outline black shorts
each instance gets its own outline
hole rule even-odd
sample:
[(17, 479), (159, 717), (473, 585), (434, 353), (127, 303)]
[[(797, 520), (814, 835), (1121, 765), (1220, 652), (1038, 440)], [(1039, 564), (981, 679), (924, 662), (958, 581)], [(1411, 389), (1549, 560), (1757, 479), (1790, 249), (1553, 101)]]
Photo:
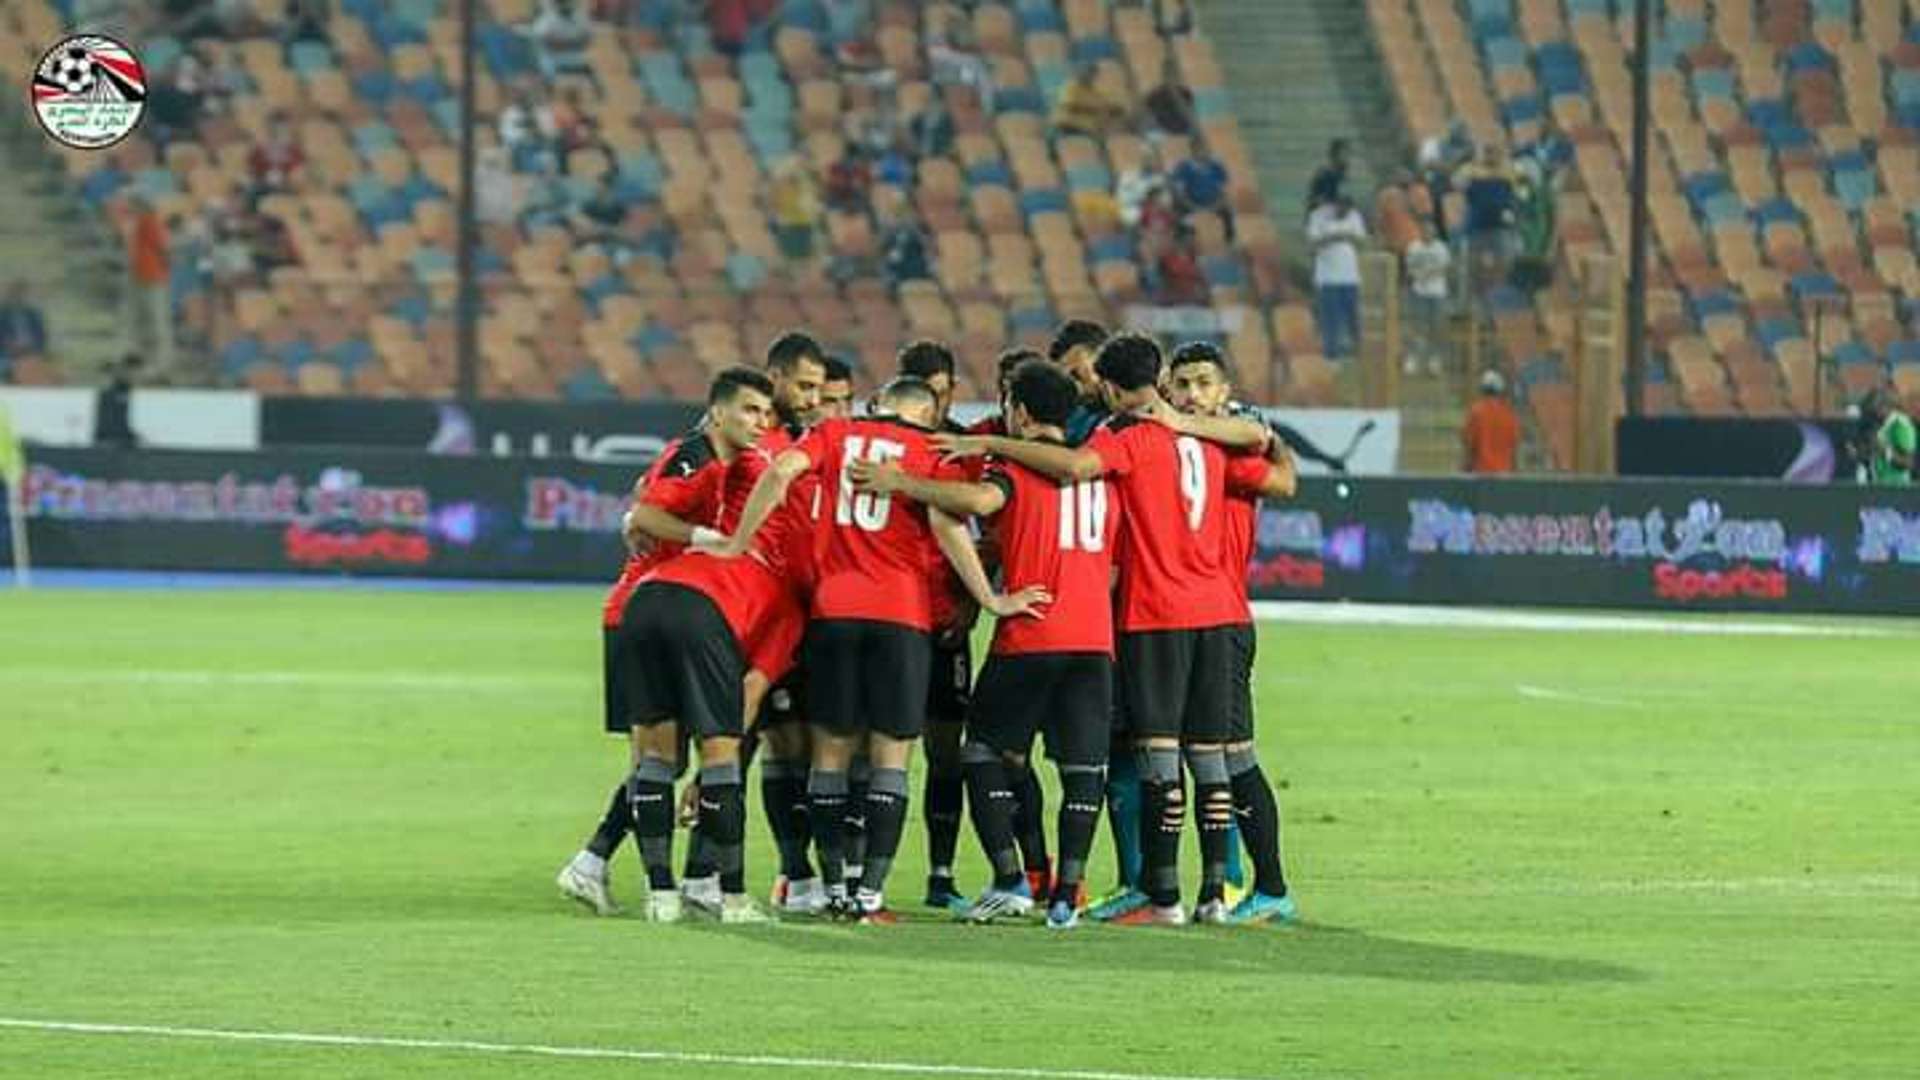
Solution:
[(620, 691), (626, 722), (637, 727), (677, 720), (685, 732), (696, 738), (742, 735), (743, 727), (745, 662), (733, 633), (712, 601), (696, 590), (670, 583), (652, 582), (635, 590), (625, 611), (619, 639)]
[(619, 652), (620, 629), (616, 627), (603, 627), (603, 689), (604, 729), (611, 733), (626, 733), (630, 727), (625, 715)]
[(924, 727), (932, 653), (930, 634), (904, 625), (866, 620), (822, 620), (809, 626), (804, 653), (808, 688), (807, 705), (809, 722), (839, 736), (873, 733), (904, 740), (918, 737)]
[(806, 720), (806, 681), (803, 668), (797, 666), (770, 688), (761, 705), (755, 726), (760, 729), (789, 724), (804, 724)]
[(1230, 627), (1232, 644), (1235, 652), (1236, 670), (1233, 683), (1234, 707), (1228, 732), (1228, 742), (1251, 742), (1255, 737), (1254, 674), (1257, 645), (1257, 631), (1251, 623)]
[(972, 693), (973, 677), (970, 642), (963, 638), (956, 647), (933, 647), (926, 710), (928, 723), (958, 725), (967, 721)]
[(1105, 653), (1039, 653), (990, 656), (983, 668), (968, 722), (968, 737), (1005, 754), (1029, 754), (1036, 733), (1045, 732), (1047, 756), (1059, 765), (1102, 767), (1108, 760), (1111, 721), (1112, 661)]
[(1240, 690), (1236, 682), (1242, 661), (1235, 636), (1236, 626), (1123, 633), (1118, 638), (1118, 678), (1128, 733), (1137, 738), (1176, 738), (1189, 743), (1223, 743), (1230, 739)]

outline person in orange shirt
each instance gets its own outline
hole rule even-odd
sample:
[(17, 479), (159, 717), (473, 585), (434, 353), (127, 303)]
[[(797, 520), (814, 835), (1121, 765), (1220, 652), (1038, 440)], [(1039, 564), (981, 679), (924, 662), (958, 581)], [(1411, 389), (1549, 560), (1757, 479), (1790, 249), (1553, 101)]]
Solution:
[(1520, 435), (1519, 420), (1507, 397), (1504, 377), (1496, 370), (1487, 370), (1480, 379), (1481, 396), (1470, 409), (1462, 430), (1463, 470), (1477, 474), (1502, 474), (1514, 472)]
[(174, 332), (171, 290), (171, 266), (168, 227), (151, 201), (141, 195), (132, 200), (134, 216), (129, 245), (129, 265), (132, 283), (134, 335), (154, 369), (164, 374), (172, 374), (174, 367)]
[(1384, 245), (1396, 255), (1404, 257), (1411, 246), (1420, 239), (1419, 225), (1410, 194), (1412, 176), (1404, 170), (1399, 170), (1391, 182), (1381, 187), (1376, 196), (1374, 207), (1375, 228)]

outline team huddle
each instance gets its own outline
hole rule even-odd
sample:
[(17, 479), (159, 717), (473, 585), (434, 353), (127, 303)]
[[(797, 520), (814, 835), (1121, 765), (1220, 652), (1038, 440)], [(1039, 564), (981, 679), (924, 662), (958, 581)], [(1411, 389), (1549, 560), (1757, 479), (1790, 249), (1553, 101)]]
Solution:
[[(944, 345), (918, 341), (900, 352), (900, 370), (855, 417), (849, 370), (800, 332), (773, 341), (764, 370), (729, 368), (714, 379), (703, 424), (670, 444), (636, 487), (626, 531), (632, 553), (603, 610), (607, 730), (630, 737), (632, 771), (615, 787), (599, 827), (557, 878), (563, 894), (611, 914), (607, 861), (631, 833), (648, 875), (647, 917), (761, 924), (776, 918), (745, 892), (746, 770), (759, 761), (761, 805), (781, 862), (771, 903), (782, 914), (892, 923), (886, 890), (907, 823), (912, 748), (925, 745), (924, 812), (930, 869), (924, 903), (978, 923), (1044, 910), (1048, 927), (1068, 930), (1087, 918), (1127, 925), (1184, 924), (1179, 847), (1192, 801), (1202, 867), (1193, 920), (1210, 923), (1289, 921), (1297, 912), (1281, 867), (1279, 806), (1255, 754), (1252, 684), (1255, 639), (1245, 582), (1259, 500), (1293, 493), (1292, 458), (1264, 421), (1233, 404), (1228, 362), (1211, 344), (1189, 343), (1166, 358), (1156, 340), (1077, 321), (1062, 326), (1047, 353), (1015, 349), (999, 359), (1000, 412), (965, 429), (949, 418), (956, 359)], [(952, 873), (963, 817), (970, 816), (994, 880), (969, 901)], [(1118, 859), (1117, 889), (1089, 904), (1086, 865), (1104, 808)], [(1061, 791), (1051, 846), (1033, 752), (1042, 736)], [(996, 616), (989, 652), (975, 680), (970, 633), (981, 610)], [(691, 827), (678, 882), (673, 844), (677, 824)], [(695, 779), (674, 796), (691, 758)]]

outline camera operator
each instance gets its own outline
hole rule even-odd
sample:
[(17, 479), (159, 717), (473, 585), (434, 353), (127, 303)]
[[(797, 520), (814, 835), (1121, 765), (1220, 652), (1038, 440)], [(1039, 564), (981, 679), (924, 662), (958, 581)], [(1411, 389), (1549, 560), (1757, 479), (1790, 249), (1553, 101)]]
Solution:
[(1867, 395), (1859, 405), (1858, 444), (1867, 482), (1875, 486), (1907, 486), (1912, 485), (1916, 451), (1916, 427), (1914, 420), (1901, 410), (1884, 390), (1875, 390)]

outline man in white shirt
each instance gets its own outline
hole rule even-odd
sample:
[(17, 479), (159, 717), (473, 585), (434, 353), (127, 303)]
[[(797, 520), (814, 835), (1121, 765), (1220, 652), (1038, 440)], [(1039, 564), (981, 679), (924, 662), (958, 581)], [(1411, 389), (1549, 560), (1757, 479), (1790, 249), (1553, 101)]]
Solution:
[(1346, 196), (1340, 195), (1316, 207), (1307, 218), (1307, 238), (1314, 252), (1315, 317), (1320, 333), (1325, 357), (1330, 360), (1351, 356), (1359, 343), (1358, 309), (1360, 278), (1358, 246), (1368, 236), (1364, 219)]
[(1446, 328), (1451, 260), (1449, 247), (1437, 238), (1434, 223), (1429, 219), (1421, 218), (1419, 239), (1408, 248), (1404, 258), (1409, 287), (1408, 325), (1411, 332), (1403, 368), (1408, 375), (1415, 374), (1422, 359), (1429, 374), (1440, 375), (1448, 349)]

